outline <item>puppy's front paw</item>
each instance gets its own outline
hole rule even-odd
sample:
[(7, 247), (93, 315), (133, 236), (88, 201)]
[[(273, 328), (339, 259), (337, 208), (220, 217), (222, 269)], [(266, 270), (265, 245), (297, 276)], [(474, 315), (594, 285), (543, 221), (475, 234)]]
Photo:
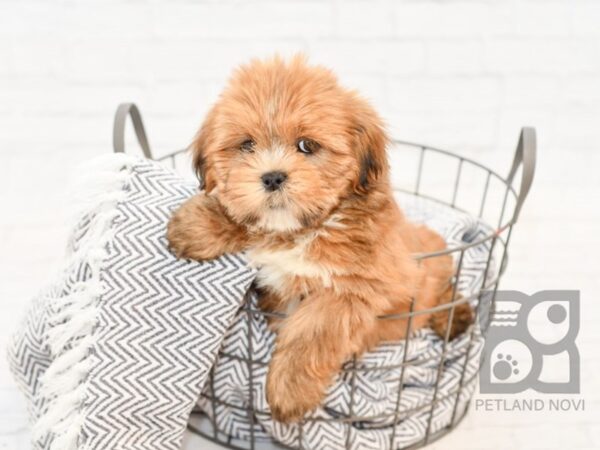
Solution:
[(189, 224), (187, 224), (184, 216), (177, 211), (170, 220), (167, 227), (167, 238), (170, 250), (177, 258), (192, 259), (192, 250), (191, 239), (197, 239), (189, 235)]
[(296, 371), (297, 365), (291, 364), (286, 364), (286, 358), (281, 358), (275, 355), (270, 365), (267, 380), (267, 401), (270, 407), (272, 416), (275, 420), (285, 423), (296, 422), (302, 419), (304, 415), (315, 408), (322, 402), (323, 394), (318, 380), (311, 380), (302, 369)]
[(167, 226), (167, 237), (170, 249), (177, 257), (202, 261), (217, 258), (225, 252), (220, 233), (222, 234), (219, 218), (204, 195), (197, 195), (184, 203), (173, 214)]

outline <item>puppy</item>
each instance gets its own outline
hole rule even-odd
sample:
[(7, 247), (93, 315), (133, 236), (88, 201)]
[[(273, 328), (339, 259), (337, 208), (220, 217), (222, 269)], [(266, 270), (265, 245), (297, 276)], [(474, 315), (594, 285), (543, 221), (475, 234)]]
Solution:
[[(267, 399), (274, 419), (285, 422), (295, 421), (320, 404), (330, 383), (345, 361), (385, 341), (405, 338), (407, 320), (378, 320), (379, 315), (408, 313), (413, 298), (416, 312), (452, 300), (453, 261), (448, 255), (423, 260), (419, 264), (413, 254), (443, 250), (446, 245), (441, 237), (428, 228), (408, 222), (393, 199), (386, 157), (387, 138), (380, 117), (364, 99), (339, 85), (334, 75), (324, 68), (309, 66), (301, 56), (288, 61), (277, 58), (253, 62), (238, 69), (206, 118), (193, 144), (194, 164), (202, 184), (202, 191), (183, 204), (173, 215), (168, 226), (168, 240), (176, 256), (197, 260), (210, 260), (225, 253), (245, 251), (250, 262), (260, 268), (255, 282), (261, 295), (260, 308), (288, 315), (271, 326), (277, 332), (276, 345), (268, 370)], [(421, 314), (412, 318), (411, 331), (430, 324), (442, 337), (447, 332), (448, 309), (432, 315)], [(465, 330), (472, 320), (471, 309), (464, 303), (456, 306), (450, 338)]]

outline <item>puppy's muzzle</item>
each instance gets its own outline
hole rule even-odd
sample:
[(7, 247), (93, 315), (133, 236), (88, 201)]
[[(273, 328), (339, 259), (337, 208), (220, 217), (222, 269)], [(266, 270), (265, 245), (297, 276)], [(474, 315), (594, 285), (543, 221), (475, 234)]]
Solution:
[(286, 173), (279, 171), (274, 171), (263, 174), (261, 178), (263, 186), (266, 191), (273, 192), (281, 189), (283, 186), (287, 178), (288, 177)]

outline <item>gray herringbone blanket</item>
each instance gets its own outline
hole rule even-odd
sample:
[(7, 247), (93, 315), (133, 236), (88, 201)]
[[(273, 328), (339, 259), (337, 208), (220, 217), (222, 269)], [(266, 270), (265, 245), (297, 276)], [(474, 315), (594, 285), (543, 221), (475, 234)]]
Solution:
[(70, 449), (178, 449), (190, 414), (224, 337), (254, 276), (254, 270), (247, 267), (242, 257), (226, 255), (212, 262), (200, 263), (177, 260), (167, 249), (165, 227), (171, 211), (194, 192), (194, 187), (157, 163), (121, 155), (108, 155), (87, 176), (96, 180), (86, 194), (90, 205), (77, 223), (69, 247), (68, 262), (54, 284), (43, 291), (33, 302), (24, 322), (15, 335), (9, 350), (10, 364), (17, 380), (28, 398), (34, 433), (34, 448), (59, 450)]
[[(177, 260), (168, 250), (164, 231), (171, 211), (192, 194), (196, 188), (158, 163), (120, 155), (109, 155), (96, 165), (88, 189), (78, 193), (87, 199), (74, 229), (64, 269), (57, 279), (34, 300), (8, 351), (11, 367), (29, 401), (35, 449), (178, 449), (191, 411), (196, 402), (216, 421), (221, 430), (242, 441), (248, 438), (251, 425), (245, 412), (250, 402), (247, 367), (234, 356), (247, 356), (247, 314), (235, 315), (256, 273), (240, 255), (227, 255), (210, 262), (200, 263)], [(324, 419), (304, 428), (301, 443), (306, 449), (343, 448), (350, 430), (352, 448), (391, 448), (399, 448), (421, 439), (425, 432), (428, 411), (418, 409), (431, 399), (437, 368), (435, 355), (441, 353), (441, 341), (432, 333), (423, 329), (412, 339), (407, 354), (412, 367), (405, 375), (400, 408), (402, 421), (394, 429), (387, 420), (346, 424), (328, 420), (348, 414), (350, 380), (342, 375), (331, 388), (324, 406), (311, 414)], [(395, 406), (399, 383), (398, 363), (403, 360), (403, 345), (390, 343), (363, 357), (360, 363), (396, 367), (356, 378), (358, 396), (353, 413), (368, 417), (385, 416)], [(432, 425), (433, 432), (449, 424), (456, 401), (458, 414), (465, 408), (471, 394), (482, 340), (478, 332), (465, 365), (464, 350), (467, 337), (451, 342)], [(471, 241), (487, 230), (477, 220), (407, 198), (400, 200), (408, 216), (438, 230), (452, 244)], [(257, 411), (254, 435), (259, 438), (269, 436), (287, 445), (298, 445), (298, 425), (284, 425), (271, 421), (263, 389), (267, 366), (258, 364), (254, 376), (257, 383), (253, 406)], [(465, 254), (459, 289), (465, 294), (481, 286), (485, 248), (475, 247)], [(253, 357), (266, 362), (273, 346), (273, 337), (260, 317), (253, 325)], [(207, 399), (210, 384), (223, 402), (214, 409)], [(452, 394), (462, 382), (466, 385), (459, 398)], [(214, 365), (213, 383), (206, 382)]]
[[(249, 354), (247, 334), (249, 316), (244, 313), (233, 323), (222, 345), (218, 360), (198, 402), (199, 408), (205, 412), (223, 433), (233, 438), (233, 443), (244, 449), (252, 435), (259, 441), (272, 438), (293, 448), (367, 450), (400, 449), (422, 442), (429, 428), (432, 434), (442, 430), (464, 413), (474, 391), (483, 341), (478, 324), (472, 329), (473, 341), (469, 331), (448, 343), (437, 392), (435, 392), (440, 359), (444, 350), (443, 341), (431, 329), (422, 329), (412, 334), (407, 349), (404, 342), (385, 343), (356, 360), (357, 367), (372, 370), (358, 370), (353, 382), (351, 372), (341, 374), (328, 390), (324, 405), (309, 413), (304, 424), (281, 424), (271, 419), (265, 393), (269, 358), (274, 346), (275, 337), (262, 316), (255, 315), (251, 322), (253, 341), (252, 346), (254, 391), (250, 397), (250, 374), (245, 360)], [(444, 237), (448, 245), (453, 248), (466, 243), (475, 242), (490, 234), (490, 229), (475, 218), (426, 199), (399, 193), (397, 199), (407, 217), (418, 223), (425, 223)], [(489, 248), (489, 242), (466, 249), (458, 283), (458, 291), (467, 298), (481, 289)], [(208, 422), (193, 418), (194, 425), (209, 433)], [(497, 274), (493, 262), (487, 274), (487, 282)], [(350, 416), (362, 418), (351, 422), (339, 420)], [(251, 406), (254, 411), (253, 421), (246, 412)], [(401, 368), (406, 349), (406, 362), (404, 373)], [(434, 394), (436, 399), (435, 408), (430, 407)], [(354, 382), (355, 387), (354, 400), (350, 397)]]

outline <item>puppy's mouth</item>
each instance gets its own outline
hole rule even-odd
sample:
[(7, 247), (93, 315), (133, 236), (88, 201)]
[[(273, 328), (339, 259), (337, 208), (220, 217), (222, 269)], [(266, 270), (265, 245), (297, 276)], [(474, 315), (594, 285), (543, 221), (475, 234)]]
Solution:
[(268, 209), (274, 210), (287, 209), (288, 205), (288, 202), (283, 193), (278, 192), (276, 193), (270, 193), (267, 197), (265, 202)]

